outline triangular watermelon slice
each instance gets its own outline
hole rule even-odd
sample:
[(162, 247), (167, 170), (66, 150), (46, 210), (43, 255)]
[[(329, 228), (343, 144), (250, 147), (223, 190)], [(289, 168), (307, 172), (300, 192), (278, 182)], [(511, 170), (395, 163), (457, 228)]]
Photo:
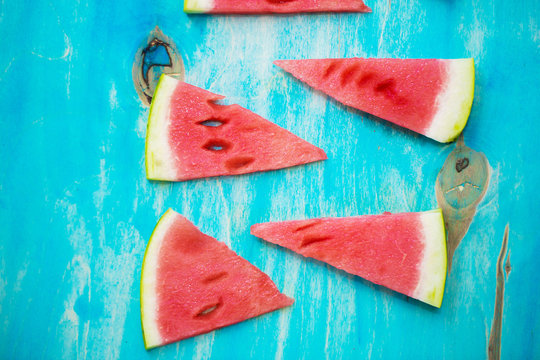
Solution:
[(324, 151), (252, 112), (237, 105), (221, 105), (214, 103), (224, 97), (177, 80), (167, 75), (162, 75), (152, 101), (146, 137), (146, 173), (148, 179), (178, 181), (224, 175), (232, 175), (279, 169), (326, 159)]
[(417, 299), (439, 308), (442, 302), (446, 275), (446, 240), (444, 224), (441, 209), (428, 212), (372, 215), (342, 218), (327, 218), (255, 224), (251, 228), (252, 234), (265, 240), (290, 249), (304, 256), (314, 258), (383, 286)]
[(147, 247), (143, 263), (141, 282), (141, 313), (144, 341), (147, 349), (177, 341), (217, 329), (291, 305), (294, 300), (281, 293), (269, 277), (244, 259), (237, 255), (223, 243), (201, 232), (183, 216), (169, 209), (161, 218), (155, 228)]
[(298, 13), (321, 12), (371, 12), (370, 8), (364, 4), (362, 0), (184, 0), (184, 12), (189, 13), (206, 13), (229, 14), (258, 14), (281, 13)]
[(323, 92), (344, 104), (369, 113), (386, 120), (424, 135), (440, 142), (448, 142), (454, 140), (461, 132), (465, 126), (472, 106), (474, 90), (474, 59), (380, 59), (347, 58), (337, 59), (279, 60), (273, 63), (312, 87)]

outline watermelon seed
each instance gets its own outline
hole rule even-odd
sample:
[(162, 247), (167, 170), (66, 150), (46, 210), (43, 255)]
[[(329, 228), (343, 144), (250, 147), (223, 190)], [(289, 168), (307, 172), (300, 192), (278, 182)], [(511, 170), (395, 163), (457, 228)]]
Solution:
[(298, 232), (312, 227), (320, 223), (322, 221), (318, 220), (313, 220), (306, 224), (300, 226), (293, 232)]
[(207, 142), (203, 145), (203, 149), (205, 149), (211, 151), (227, 151), (232, 145), (228, 142), (224, 140), (216, 139), (212, 139)]
[(240, 169), (249, 165), (255, 161), (255, 158), (248, 156), (239, 156), (227, 160), (225, 163), (225, 167), (229, 170), (231, 171)]
[(327, 68), (323, 74), (323, 77), (327, 78), (328, 77), (335, 72), (338, 67), (339, 67), (339, 63), (337, 62), (332, 62)]
[(219, 308), (222, 304), (221, 300), (216, 303), (206, 306), (200, 311), (196, 314), (194, 318), (204, 318), (208, 316)]
[(222, 120), (214, 118), (212, 118), (199, 122), (196, 124), (208, 127), (219, 127), (225, 124), (226, 122)]
[(318, 236), (314, 236), (310, 237), (311, 236), (305, 236), (301, 244), (301, 248), (311, 245), (315, 243), (326, 241), (331, 239), (331, 237), (329, 236), (321, 236), (323, 237)]
[(376, 77), (375, 76), (372, 72), (368, 72), (364, 74), (356, 81), (356, 82), (359, 87), (363, 87), (369, 82)]
[(228, 276), (228, 273), (225, 271), (215, 274), (211, 275), (205, 278), (202, 282), (206, 284), (210, 283), (215, 282)]
[(386, 79), (386, 80), (379, 82), (376, 86), (374, 90), (378, 92), (383, 92), (381, 91), (390, 92), (392, 93), (395, 92), (395, 80), (393, 79)]
[(395, 85), (395, 80), (391, 78), (379, 82), (375, 87), (374, 90), (377, 92), (383, 93), (386, 97), (393, 101), (397, 105), (403, 105), (408, 101), (404, 97), (400, 96), (396, 90)]
[(341, 85), (344, 86), (348, 83), (349, 83), (353, 76), (358, 72), (360, 68), (358, 64), (353, 64), (346, 68), (341, 74)]

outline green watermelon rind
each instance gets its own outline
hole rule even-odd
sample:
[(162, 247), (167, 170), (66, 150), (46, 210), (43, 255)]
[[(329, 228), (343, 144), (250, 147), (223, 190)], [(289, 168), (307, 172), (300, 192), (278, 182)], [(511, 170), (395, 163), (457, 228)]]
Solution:
[(421, 219), (423, 228), (425, 243), (425, 248), (420, 266), (420, 276), (418, 284), (412, 296), (413, 297), (440, 309), (442, 302), (444, 293), (447, 270), (447, 260), (446, 233), (442, 211), (441, 209), (436, 209), (431, 211), (421, 212)]
[(444, 89), (437, 98), (437, 110), (425, 135), (439, 142), (446, 143), (455, 140), (462, 131), (467, 123), (471, 111), (474, 95), (475, 74), (474, 65), (474, 59), (470, 58), (466, 59), (459, 59), (443, 60), (447, 66), (447, 73), (448, 81)]
[(206, 13), (213, 9), (214, 5), (213, 4), (213, 0), (184, 0), (184, 12), (187, 13), (197, 14), (198, 13)]
[(145, 251), (141, 272), (140, 296), (141, 310), (141, 322), (143, 334), (144, 345), (147, 350), (159, 346), (161, 342), (161, 338), (156, 321), (157, 297), (155, 290), (156, 284), (156, 276), (157, 262), (160, 248), (166, 231), (169, 227), (168, 220), (174, 220), (174, 210), (168, 209), (162, 216), (156, 225), (151, 235)]
[(176, 167), (172, 160), (172, 152), (169, 146), (167, 130), (168, 126), (171, 97), (178, 83), (173, 77), (162, 74), (155, 90), (151, 105), (147, 129), (145, 148), (146, 170), (146, 177), (150, 180), (159, 180), (164, 181), (176, 177)]

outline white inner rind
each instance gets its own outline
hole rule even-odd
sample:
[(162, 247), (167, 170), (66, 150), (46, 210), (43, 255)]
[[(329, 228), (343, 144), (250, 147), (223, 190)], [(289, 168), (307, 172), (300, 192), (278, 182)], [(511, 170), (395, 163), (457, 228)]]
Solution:
[(143, 262), (141, 281), (141, 315), (144, 338), (145, 346), (148, 349), (152, 348), (161, 344), (162, 340), (157, 322), (157, 313), (158, 309), (156, 288), (157, 284), (157, 272), (159, 253), (163, 239), (168, 229), (173, 222), (176, 214), (173, 210), (169, 209), (161, 218), (155, 228), (148, 243)]
[(213, 9), (214, 7), (214, 1), (212, 0), (185, 0), (184, 5), (184, 12), (191, 13), (204, 13), (209, 11)]
[(169, 145), (168, 132), (170, 121), (170, 108), (171, 98), (177, 85), (178, 81), (172, 77), (166, 75), (162, 75), (155, 91), (151, 106), (147, 129), (146, 142), (146, 168), (147, 178), (153, 180), (170, 180), (176, 178), (176, 169), (173, 160), (172, 152)]
[(441, 306), (445, 284), (447, 267), (446, 236), (443, 217), (441, 209), (421, 213), (421, 221), (423, 228), (425, 250), (424, 248), (423, 258), (420, 264), (420, 278), (417, 287), (413, 293), (413, 297), (438, 308)]
[(475, 76), (473, 59), (453, 59), (451, 60), (444, 60), (447, 68), (447, 84), (445, 88), (439, 95), (436, 101), (437, 111), (433, 118), (432, 122), (425, 135), (440, 142), (448, 142), (454, 140), (461, 132), (465, 126), (470, 113), (474, 95), (474, 84)]

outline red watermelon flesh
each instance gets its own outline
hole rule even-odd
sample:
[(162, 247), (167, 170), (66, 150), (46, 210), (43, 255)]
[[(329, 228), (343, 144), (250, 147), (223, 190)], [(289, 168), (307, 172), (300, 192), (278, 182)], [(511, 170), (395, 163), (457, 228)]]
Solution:
[(441, 209), (428, 212), (374, 215), (339, 218), (327, 218), (255, 224), (251, 228), (252, 234), (265, 240), (287, 248), (304, 256), (313, 258), (327, 263), (340, 269), (437, 307), (441, 306), (446, 273), (446, 245), (444, 225)]
[(364, 4), (362, 0), (185, 0), (184, 5), (184, 11), (188, 13), (193, 13), (250, 14), (285, 13), (329, 12), (371, 12), (370, 8)]
[(463, 129), (467, 121), (472, 103), (474, 90), (474, 63), (472, 59), (379, 59), (346, 58), (336, 59), (280, 60), (273, 63), (312, 87), (323, 92), (344, 104), (366, 112), (439, 141), (446, 142), (453, 140)]
[(247, 261), (232, 251), (223, 243), (203, 233), (184, 217), (169, 209), (162, 217), (156, 226), (146, 250), (142, 273), (141, 288), (141, 310), (143, 330), (146, 348), (152, 348), (204, 333), (291, 305), (294, 300), (281, 293), (269, 277)]
[(177, 80), (164, 74), (158, 85), (152, 104), (147, 133), (146, 162), (147, 178), (155, 180), (179, 181), (213, 176), (242, 174), (260, 171), (274, 170), (326, 159), (324, 151), (260, 116), (238, 105), (221, 105), (214, 103), (224, 97)]

